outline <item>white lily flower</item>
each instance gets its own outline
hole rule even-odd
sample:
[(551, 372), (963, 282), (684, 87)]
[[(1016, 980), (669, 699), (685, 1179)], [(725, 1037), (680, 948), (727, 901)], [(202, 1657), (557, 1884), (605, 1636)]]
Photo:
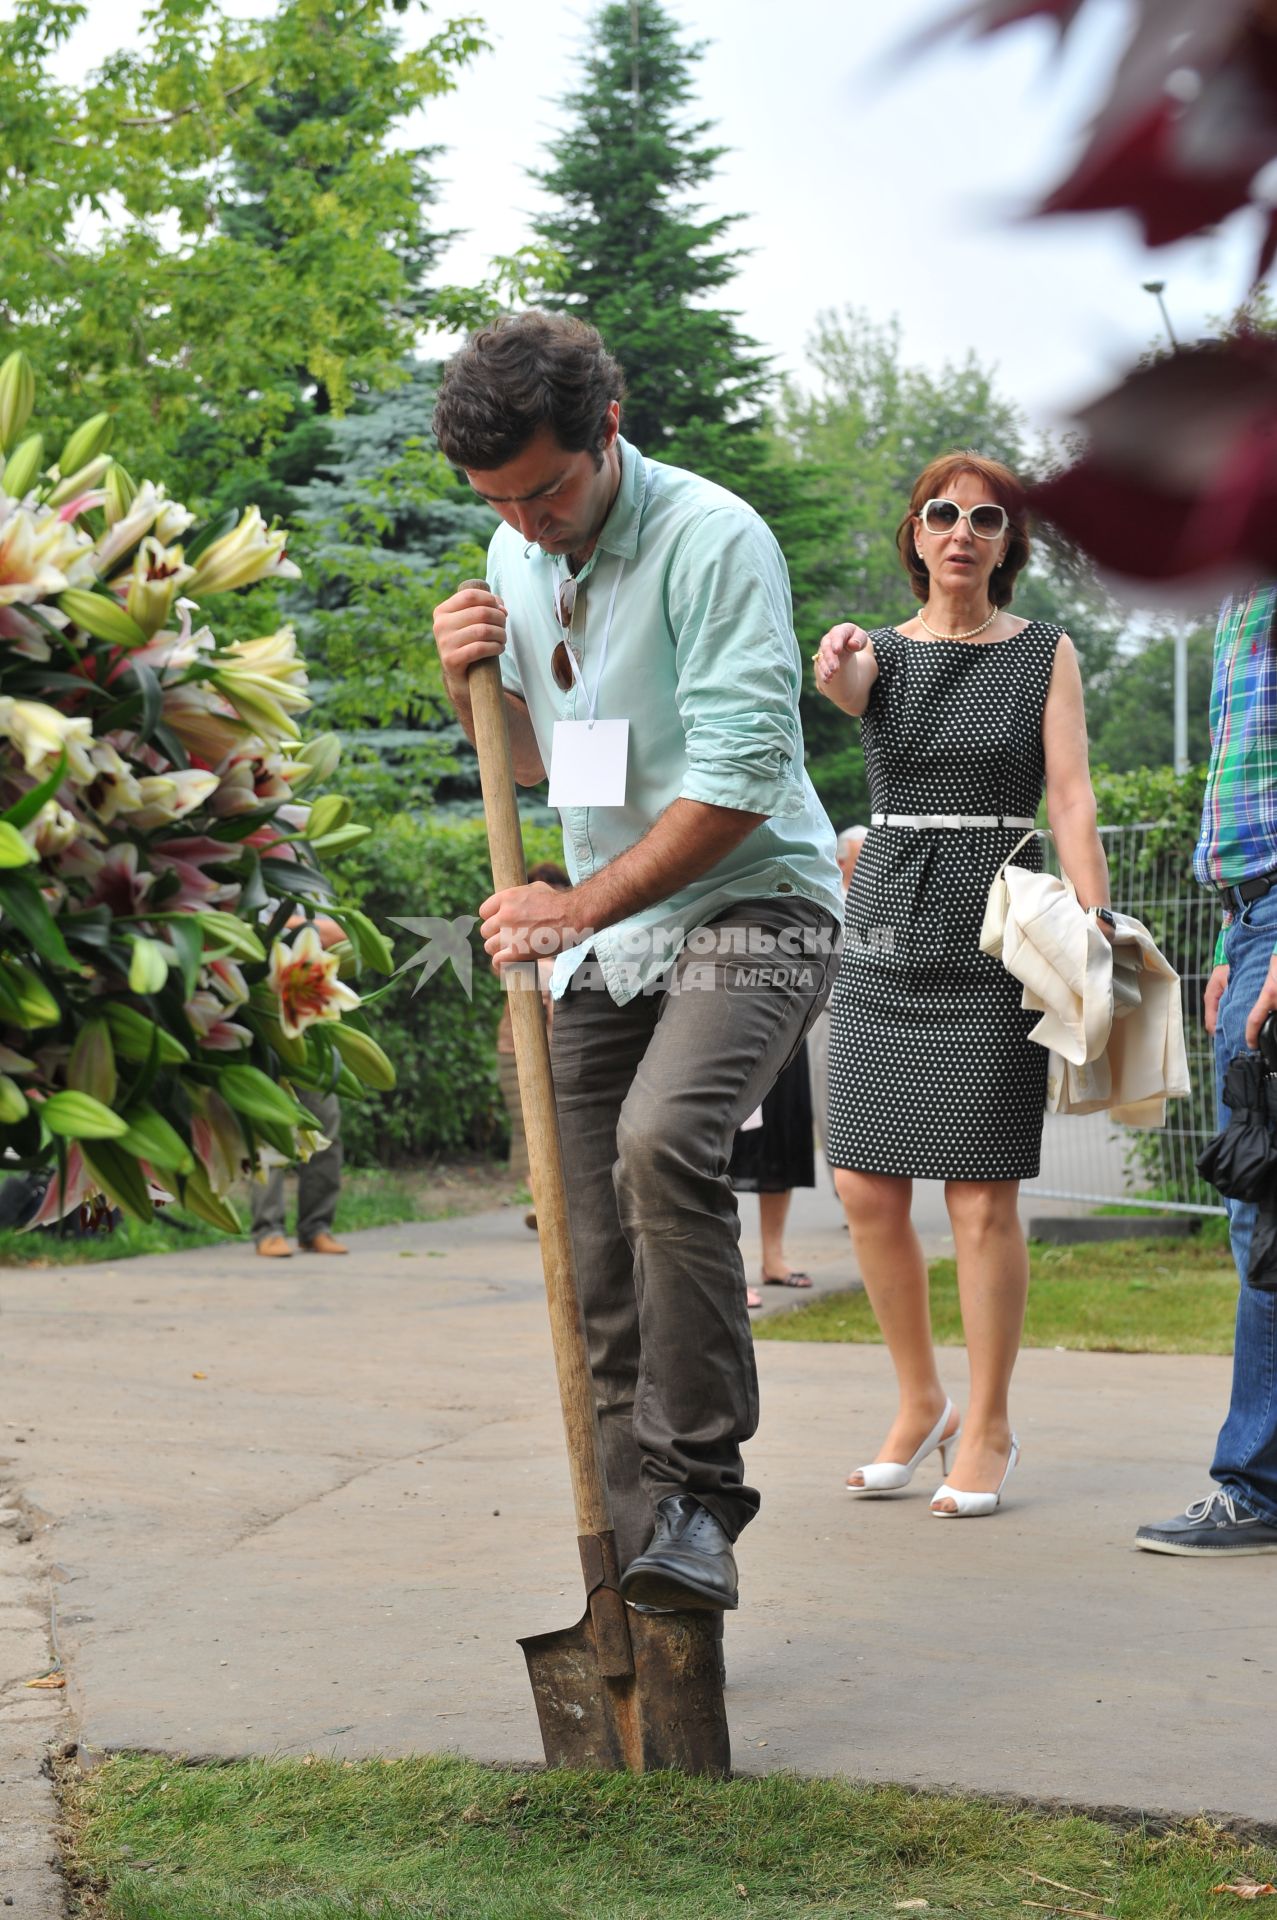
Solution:
[(205, 550), (198, 558), (190, 590), (196, 599), (255, 583), (264, 578), (300, 578), (300, 570), (286, 558), (286, 531), (268, 529), (258, 508), (253, 505), (246, 510), (237, 526)]
[(85, 793), (85, 801), (102, 825), (110, 824), (121, 811), (130, 814), (142, 805), (141, 787), (134, 771), (109, 742), (98, 739), (89, 751), (95, 773)]
[(219, 777), (212, 771), (190, 769), (140, 777), (138, 781), (140, 803), (131, 816), (131, 824), (145, 832), (178, 820), (202, 804), (218, 789)]
[(47, 506), (32, 506), (0, 495), (0, 607), (16, 603), (35, 604), (77, 585), (92, 584), (92, 539)]
[(82, 717), (72, 718), (45, 704), (2, 696), (0, 700), (0, 734), (11, 739), (23, 758), (26, 773), (42, 776), (51, 770), (61, 752), (66, 750), (68, 776), (85, 786), (95, 778), (96, 768), (90, 756), (93, 741), (91, 721)]
[(128, 612), (148, 636), (154, 635), (166, 623), (178, 592), (191, 578), (193, 569), (183, 564), (181, 546), (165, 547), (155, 536), (146, 536), (140, 543), (133, 563), (125, 604)]
[[(152, 528), (161, 514), (176, 505), (168, 500), (165, 488), (145, 479), (139, 487), (126, 513), (121, 516), (96, 545), (94, 559), (99, 577), (106, 578), (117, 564)], [(160, 536), (166, 545), (173, 535), (166, 529), (168, 537)]]

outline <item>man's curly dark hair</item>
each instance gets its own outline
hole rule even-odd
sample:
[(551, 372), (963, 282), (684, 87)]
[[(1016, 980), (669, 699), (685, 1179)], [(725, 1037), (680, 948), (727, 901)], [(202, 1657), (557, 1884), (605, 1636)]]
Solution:
[(462, 470), (491, 471), (516, 458), (542, 427), (549, 427), (565, 452), (591, 451), (601, 464), (608, 409), (625, 395), (624, 374), (593, 327), (570, 316), (534, 311), (502, 318), (477, 331), (445, 368), (433, 416), (434, 435), (447, 460)]

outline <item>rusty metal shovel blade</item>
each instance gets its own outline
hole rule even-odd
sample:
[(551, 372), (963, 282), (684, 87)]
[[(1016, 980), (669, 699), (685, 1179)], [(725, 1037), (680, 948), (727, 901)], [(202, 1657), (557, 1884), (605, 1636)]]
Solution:
[(633, 1672), (609, 1677), (606, 1646), (601, 1651), (591, 1610), (570, 1628), (522, 1639), (548, 1766), (582, 1770), (643, 1771), (674, 1769), (690, 1774), (724, 1778), (730, 1773), (730, 1745), (720, 1677), (717, 1623), (706, 1612), (641, 1615), (627, 1611)]

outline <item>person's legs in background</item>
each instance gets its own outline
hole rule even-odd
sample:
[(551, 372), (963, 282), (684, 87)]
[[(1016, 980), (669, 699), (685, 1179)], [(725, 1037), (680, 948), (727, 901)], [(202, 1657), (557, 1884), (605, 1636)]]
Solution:
[(272, 1169), (264, 1182), (253, 1181), (251, 1188), (252, 1231), (258, 1255), (270, 1258), (291, 1257), (292, 1250), (285, 1236), (286, 1200), (285, 1177), (286, 1169), (281, 1166)]
[(298, 1241), (303, 1250), (332, 1255), (347, 1253), (346, 1247), (336, 1240), (332, 1233), (341, 1186), (342, 1152), (340, 1102), (336, 1094), (302, 1089), (301, 1099), (315, 1117), (320, 1131), (331, 1144), (300, 1165), (298, 1173)]
[[(1171, 1521), (1141, 1526), (1135, 1535), (1138, 1548), (1173, 1555), (1277, 1553), (1277, 1294), (1249, 1287), (1246, 1276), (1257, 1210), (1253, 1204), (1228, 1200), (1230, 1238), (1240, 1283), (1236, 1320), (1230, 1405), (1219, 1435), (1210, 1474), (1219, 1489), (1193, 1503)], [(1277, 890), (1273, 890), (1247, 908), (1230, 926), (1225, 939), (1229, 981), (1218, 1010), (1215, 1049), (1218, 1125), (1225, 1128), (1230, 1113), (1221, 1096), (1227, 1064), (1245, 1048), (1246, 1021), (1264, 983), (1277, 939)]]

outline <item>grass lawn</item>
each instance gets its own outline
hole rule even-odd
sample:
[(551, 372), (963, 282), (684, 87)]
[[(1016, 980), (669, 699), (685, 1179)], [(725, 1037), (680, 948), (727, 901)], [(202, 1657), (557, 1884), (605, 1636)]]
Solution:
[[(1231, 1353), (1238, 1283), (1223, 1229), (1212, 1222), (1199, 1234), (1187, 1240), (1140, 1240), (1060, 1247), (1035, 1243), (1030, 1246), (1031, 1274), (1025, 1330), (1027, 1346), (1092, 1351), (1226, 1354)], [(756, 1339), (882, 1343), (873, 1314), (864, 1293), (839, 1293), (757, 1322)], [(930, 1265), (934, 1338), (941, 1345), (963, 1344), (954, 1262), (942, 1259)]]
[[(336, 1224), (338, 1234), (408, 1221), (443, 1219), (520, 1199), (525, 1191), (509, 1180), (503, 1167), (491, 1161), (437, 1163), (417, 1169), (395, 1170), (345, 1168)], [(111, 1233), (81, 1237), (0, 1229), (0, 1265), (62, 1265), (106, 1261), (213, 1244), (234, 1239), (175, 1205), (145, 1225), (126, 1219)], [(247, 1231), (250, 1217), (249, 1187), (244, 1181), (232, 1190), (231, 1199)], [(288, 1231), (295, 1232), (296, 1183), (289, 1179)]]
[(1235, 1897), (1210, 1893), (1220, 1883), (1277, 1877), (1277, 1854), (1243, 1845), (1202, 1822), (1165, 1836), (1119, 1831), (1082, 1818), (1011, 1810), (994, 1804), (784, 1776), (709, 1784), (663, 1774), (644, 1778), (499, 1771), (448, 1758), (349, 1764), (323, 1760), (184, 1767), (152, 1757), (122, 1757), (66, 1787), (72, 1882), (97, 1920), (555, 1920), (774, 1920), (842, 1916), (866, 1920), (912, 1911), (943, 1917), (1081, 1913), (1131, 1920), (1180, 1920), (1238, 1909)]

